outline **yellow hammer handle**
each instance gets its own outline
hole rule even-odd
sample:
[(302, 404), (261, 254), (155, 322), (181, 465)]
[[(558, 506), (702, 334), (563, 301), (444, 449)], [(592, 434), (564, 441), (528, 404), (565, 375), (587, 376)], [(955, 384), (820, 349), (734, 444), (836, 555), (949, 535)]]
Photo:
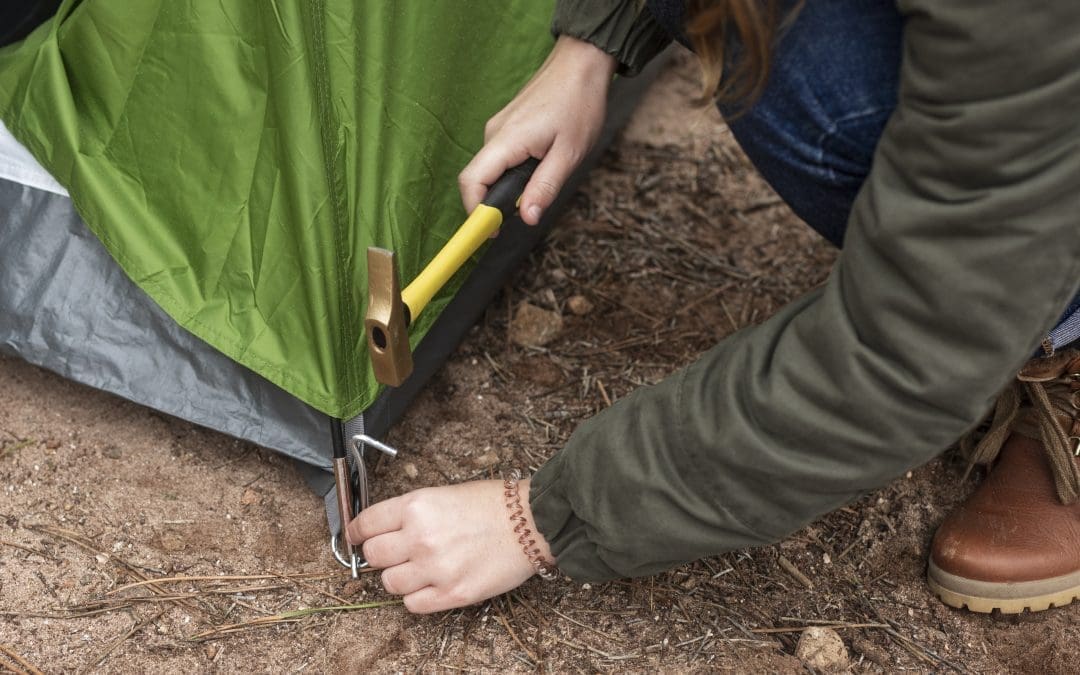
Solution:
[(499, 208), (480, 203), (459, 229), (420, 273), (402, 292), (401, 297), (409, 312), (410, 321), (415, 321), (431, 299), (479, 248), (493, 234), (499, 229), (503, 221), (503, 215)]

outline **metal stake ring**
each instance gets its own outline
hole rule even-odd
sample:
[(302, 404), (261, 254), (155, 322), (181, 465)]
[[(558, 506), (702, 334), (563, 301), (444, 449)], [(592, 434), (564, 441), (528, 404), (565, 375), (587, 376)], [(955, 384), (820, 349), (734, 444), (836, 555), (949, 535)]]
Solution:
[(339, 545), (339, 534), (332, 534), (330, 541), (330, 545), (334, 558), (344, 567), (352, 571), (353, 578), (357, 578), (359, 569), (367, 568), (368, 564), (362, 557), (357, 555), (355, 552), (351, 552), (347, 560), (341, 552)]
[[(351, 438), (350, 450), (353, 456), (356, 473), (356, 489), (354, 493), (353, 516), (357, 515), (370, 505), (370, 496), (367, 471), (364, 453), (365, 446), (369, 445), (379, 450), (390, 457), (396, 457), (398, 453), (396, 449), (384, 443), (365, 434), (358, 434)], [(368, 567), (368, 562), (358, 555), (353, 547), (349, 547), (350, 553), (348, 558), (342, 553), (340, 545), (341, 533), (331, 534), (330, 545), (334, 558), (344, 567), (351, 570), (353, 578), (358, 578), (358, 570)], [(341, 523), (342, 533), (348, 523)]]

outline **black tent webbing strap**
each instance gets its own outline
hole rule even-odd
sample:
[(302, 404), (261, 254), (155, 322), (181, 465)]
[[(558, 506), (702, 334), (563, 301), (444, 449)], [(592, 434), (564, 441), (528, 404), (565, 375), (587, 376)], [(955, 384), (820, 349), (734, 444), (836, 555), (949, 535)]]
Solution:
[[(330, 534), (342, 533), (342, 526), (338, 512), (334, 483), (331, 481), (324, 495), (324, 503)], [(349, 420), (344, 421), (341, 426), (342, 434), (340, 441), (346, 448), (350, 447), (352, 438), (357, 435), (365, 434), (364, 414), (360, 414)], [(345, 452), (351, 473), (355, 477), (357, 470), (353, 453)]]
[(60, 0), (4, 0), (0, 5), (0, 47), (21, 40), (47, 19), (54, 15), (60, 4)]

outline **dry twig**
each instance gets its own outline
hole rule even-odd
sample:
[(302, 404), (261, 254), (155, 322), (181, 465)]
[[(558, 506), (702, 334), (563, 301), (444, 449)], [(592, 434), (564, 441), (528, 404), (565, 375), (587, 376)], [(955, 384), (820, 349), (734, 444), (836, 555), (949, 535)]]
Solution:
[(16, 673), (22, 674), (25, 673), (31, 675), (43, 675), (43, 673), (18, 654), (8, 647), (0, 643), (0, 652), (15, 661), (13, 665), (0, 658), (0, 665)]
[(27, 552), (47, 559), (50, 557), (45, 552), (12, 542), (6, 540), (0, 539), (0, 545), (7, 546), (22, 550)]
[(778, 562), (780, 566), (806, 588), (811, 590), (813, 587), (813, 582), (789, 560), (784, 556), (780, 555), (778, 559)]

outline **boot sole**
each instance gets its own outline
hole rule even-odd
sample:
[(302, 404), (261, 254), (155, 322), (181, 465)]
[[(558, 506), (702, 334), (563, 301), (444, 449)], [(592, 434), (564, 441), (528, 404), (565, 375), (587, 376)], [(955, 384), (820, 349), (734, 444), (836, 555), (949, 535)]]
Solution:
[(997, 610), (1005, 614), (1018, 614), (1026, 611), (1036, 612), (1067, 605), (1080, 597), (1080, 571), (1066, 575), (1042, 580), (1022, 582), (989, 582), (974, 580), (951, 574), (940, 569), (930, 560), (928, 566), (927, 578), (930, 589), (945, 604), (958, 609), (966, 608), (971, 611), (981, 613), (990, 613)]

